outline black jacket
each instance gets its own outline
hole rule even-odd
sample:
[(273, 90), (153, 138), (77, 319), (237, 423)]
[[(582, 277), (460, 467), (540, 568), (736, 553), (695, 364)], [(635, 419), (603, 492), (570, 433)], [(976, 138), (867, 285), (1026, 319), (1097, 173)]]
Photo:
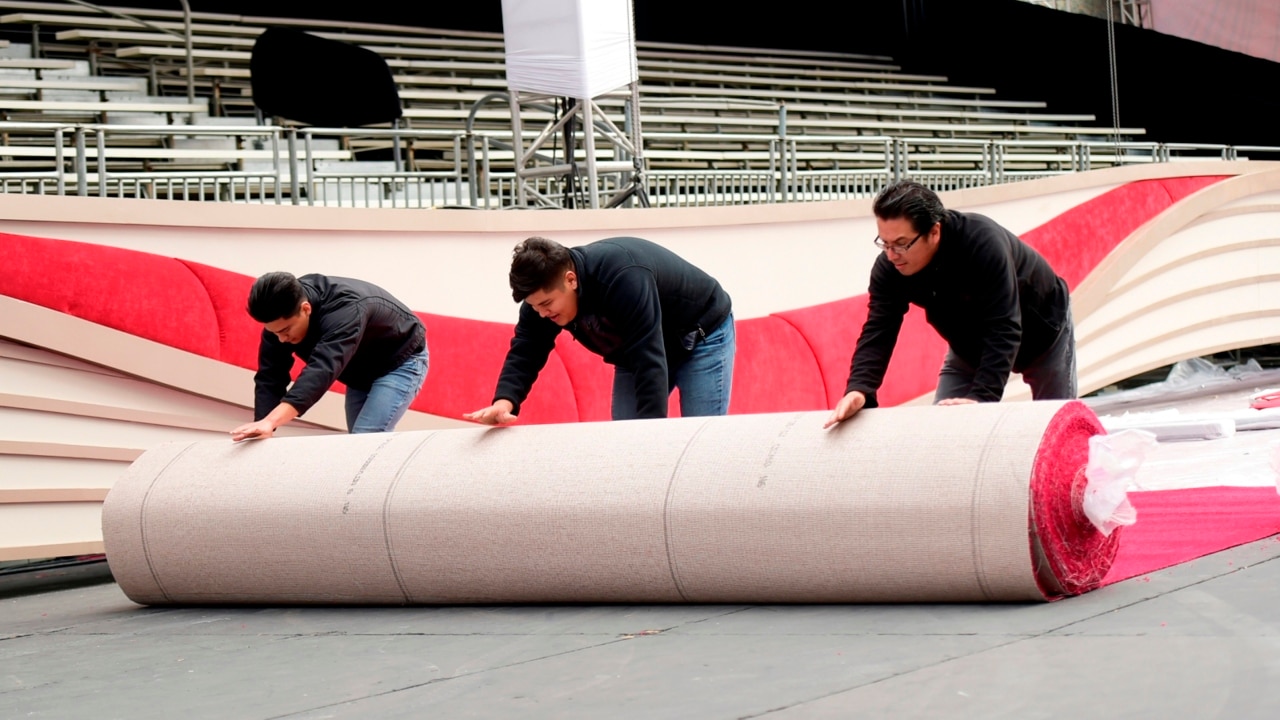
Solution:
[[(673, 374), (688, 357), (699, 330), (709, 335), (729, 316), (732, 301), (716, 279), (663, 247), (639, 238), (620, 236), (569, 249), (578, 279), (578, 314), (566, 328), (585, 348), (604, 357), (606, 362), (635, 373), (638, 418), (666, 418)], [(516, 329), (493, 398), (510, 400), (517, 413), (549, 356), (561, 327), (542, 317), (527, 303), (522, 303)]]
[[(262, 419), (281, 402), (286, 402), (303, 414), (320, 399), (336, 379), (355, 389), (368, 390), (374, 381), (390, 372), (426, 347), (424, 326), (412, 311), (381, 288), (368, 282), (348, 278), (309, 274), (298, 278), (312, 307), (308, 331), (302, 342), (295, 345), (281, 342), (273, 333), (263, 330), (259, 351), (259, 369), (255, 376), (255, 420)], [(307, 362), (293, 386), (289, 387), (295, 354)]]
[(977, 214), (948, 211), (943, 221), (938, 249), (930, 263), (915, 275), (903, 276), (883, 253), (876, 259), (871, 273), (868, 317), (855, 348), (846, 393), (857, 389), (867, 395), (867, 407), (873, 407), (909, 303), (924, 308), (927, 320), (960, 358), (978, 370), (969, 397), (979, 401), (1000, 401), (1011, 370), (1016, 373), (1050, 348), (1070, 313), (1068, 287), (1040, 254), (990, 218)]

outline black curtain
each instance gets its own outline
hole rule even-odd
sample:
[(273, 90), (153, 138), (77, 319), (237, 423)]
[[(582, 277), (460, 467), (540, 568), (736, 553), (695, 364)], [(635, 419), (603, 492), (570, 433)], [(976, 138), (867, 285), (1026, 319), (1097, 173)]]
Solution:
[(387, 123), (400, 118), (402, 111), (397, 85), (385, 60), (374, 51), (355, 45), (336, 41), (289, 29), (269, 28), (258, 37), (252, 50), (250, 66), (252, 92), (255, 105), (267, 116), (281, 117), (309, 125), (327, 127), (356, 127)]

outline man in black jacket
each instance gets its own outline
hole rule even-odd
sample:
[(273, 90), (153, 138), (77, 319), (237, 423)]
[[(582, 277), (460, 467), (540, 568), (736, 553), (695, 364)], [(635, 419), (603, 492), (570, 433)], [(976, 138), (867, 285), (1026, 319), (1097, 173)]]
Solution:
[(515, 247), (509, 278), (514, 301), (523, 305), (491, 406), (463, 416), (467, 419), (493, 425), (513, 422), (563, 328), (568, 330), (582, 345), (615, 366), (612, 405), (612, 419), (666, 418), (671, 388), (680, 387), (681, 416), (726, 415), (729, 403), (736, 342), (730, 297), (714, 278), (665, 248), (640, 238), (617, 237), (569, 249), (546, 238), (531, 237)]
[(1000, 401), (1010, 372), (1019, 372), (1032, 390), (1033, 399), (1073, 399), (1077, 392), (1074, 334), (1067, 286), (1041, 255), (987, 216), (945, 209), (936, 194), (917, 182), (899, 181), (882, 190), (873, 205), (879, 235), (874, 241), (884, 252), (872, 266), (868, 316), (856, 345), (845, 394), (823, 426), (828, 428), (854, 415), (863, 407), (873, 407), (909, 303), (924, 308), (927, 320), (949, 344), (934, 400), (939, 405)]
[[(275, 429), (310, 410), (337, 379), (346, 385), (345, 405), (348, 430), (353, 433), (392, 431), (422, 386), (429, 364), (424, 327), (416, 315), (382, 288), (361, 280), (313, 274), (297, 278), (286, 272), (273, 272), (256, 279), (248, 299), (248, 313), (264, 326), (259, 347), (259, 369), (255, 376), (255, 421), (231, 430), (233, 441), (270, 437)], [(307, 362), (296, 381), (289, 385), (295, 355)]]

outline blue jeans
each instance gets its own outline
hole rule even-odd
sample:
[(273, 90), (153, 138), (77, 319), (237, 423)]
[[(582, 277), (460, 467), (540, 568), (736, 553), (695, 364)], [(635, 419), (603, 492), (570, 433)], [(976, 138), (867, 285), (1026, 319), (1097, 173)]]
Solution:
[[(683, 417), (726, 415), (729, 406), (736, 348), (736, 334), (733, 316), (731, 312), (720, 325), (695, 346), (687, 360), (675, 370), (672, 386), (680, 388), (680, 410)], [(614, 420), (635, 419), (637, 411), (634, 373), (616, 366), (614, 380), (612, 402), (612, 416)]]
[(429, 361), (428, 351), (425, 347), (421, 352), (411, 357), (394, 370), (376, 380), (368, 391), (346, 387), (345, 405), (347, 425), (350, 433), (367, 433), (391, 431), (404, 415), (421, 388), (427, 372)]
[[(1073, 322), (1069, 314), (1053, 345), (1021, 371), (1023, 381), (1031, 388), (1033, 400), (1068, 400), (1077, 398), (1077, 371)], [(949, 349), (940, 373), (934, 401), (967, 396), (977, 371)]]

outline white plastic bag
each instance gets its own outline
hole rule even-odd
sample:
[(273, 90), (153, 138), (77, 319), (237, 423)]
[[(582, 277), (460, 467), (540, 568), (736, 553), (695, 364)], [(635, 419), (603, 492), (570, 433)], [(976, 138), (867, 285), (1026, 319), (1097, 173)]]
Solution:
[(1108, 536), (1118, 527), (1136, 523), (1136, 510), (1127, 498), (1127, 491), (1148, 453), (1157, 447), (1156, 435), (1143, 430), (1127, 429), (1116, 433), (1092, 436), (1089, 440), (1089, 456), (1086, 472), (1087, 483), (1083, 501), (1083, 509), (1087, 517), (1099, 531)]

